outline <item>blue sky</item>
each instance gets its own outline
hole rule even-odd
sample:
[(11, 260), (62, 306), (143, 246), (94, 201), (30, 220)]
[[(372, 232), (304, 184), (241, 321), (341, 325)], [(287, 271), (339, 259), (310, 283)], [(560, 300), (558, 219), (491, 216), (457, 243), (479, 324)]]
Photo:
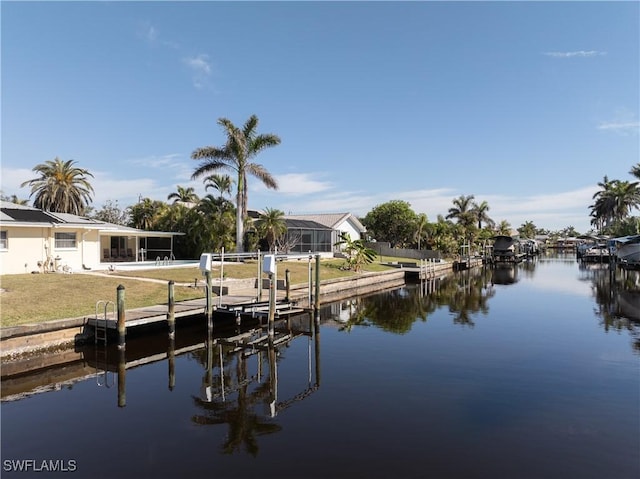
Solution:
[(71, 159), (94, 174), (95, 208), (111, 198), (126, 207), (142, 196), (164, 201), (177, 185), (194, 187), (202, 195), (203, 183), (189, 179), (198, 162), (189, 159), (194, 148), (225, 143), (217, 119), (224, 116), (240, 126), (252, 113), (260, 118), (259, 131), (279, 134), (283, 143), (256, 158), (279, 180), (279, 191), (266, 190), (256, 179), (249, 182), (249, 208), (278, 208), (293, 214), (349, 211), (362, 216), (377, 205), (394, 199), (407, 200), (417, 213), (425, 212), (432, 221), (451, 207), (454, 197), (474, 194), (477, 201), (489, 201), (491, 218), (517, 227), (526, 221), (553, 230), (572, 225), (582, 232), (589, 230), (589, 203), (602, 178), (630, 180), (629, 169), (639, 161), (640, 2), (349, 2), (1, 2), (2, 49), (2, 192), (26, 198), (30, 192), (19, 184), (34, 177), (32, 166), (54, 158)]

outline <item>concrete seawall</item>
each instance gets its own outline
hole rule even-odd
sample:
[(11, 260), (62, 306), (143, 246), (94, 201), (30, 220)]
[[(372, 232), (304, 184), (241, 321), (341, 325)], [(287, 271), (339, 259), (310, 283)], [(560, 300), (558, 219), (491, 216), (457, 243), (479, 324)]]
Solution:
[[(40, 352), (49, 349), (63, 349), (83, 342), (92, 337), (92, 331), (87, 331), (88, 316), (48, 321), (40, 323), (28, 324), (0, 329), (0, 359), (8, 360), (16, 356)], [(322, 303), (332, 302), (351, 297), (399, 287), (405, 284), (405, 271), (401, 269), (382, 272), (364, 273), (356, 276), (323, 281), (320, 285), (320, 297)], [(297, 284), (290, 288), (290, 299), (296, 301), (303, 307), (308, 307), (308, 284)], [(450, 263), (447, 271), (451, 271)]]

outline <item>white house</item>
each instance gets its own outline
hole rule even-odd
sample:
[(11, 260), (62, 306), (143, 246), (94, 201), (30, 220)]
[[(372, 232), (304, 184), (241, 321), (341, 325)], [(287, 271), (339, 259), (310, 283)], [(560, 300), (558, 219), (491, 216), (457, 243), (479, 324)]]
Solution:
[(182, 233), (146, 231), (109, 223), (71, 214), (46, 212), (35, 208), (2, 201), (0, 205), (0, 274), (16, 274), (35, 271), (78, 271), (83, 269), (106, 269), (111, 262), (133, 262), (169, 258), (173, 257), (173, 237)]
[(333, 246), (339, 241), (341, 233), (348, 233), (352, 240), (362, 239), (366, 229), (358, 219), (357, 217), (350, 213), (329, 213), (325, 214), (293, 215), (286, 215), (285, 220), (311, 221), (319, 224), (331, 229), (331, 238), (330, 242), (333, 253), (340, 251), (340, 247)]

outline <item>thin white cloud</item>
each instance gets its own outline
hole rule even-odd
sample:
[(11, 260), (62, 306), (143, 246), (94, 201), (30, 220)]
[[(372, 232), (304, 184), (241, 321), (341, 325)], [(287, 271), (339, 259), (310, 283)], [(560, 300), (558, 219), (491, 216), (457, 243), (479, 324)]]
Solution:
[(166, 194), (159, 196), (160, 189), (155, 179), (147, 178), (115, 179), (108, 173), (97, 172), (94, 179), (91, 182), (95, 192), (93, 202), (93, 206), (98, 209), (108, 200), (118, 200), (119, 206), (124, 208), (137, 202), (140, 197), (150, 197), (154, 199), (162, 200), (166, 199)]
[(158, 32), (156, 28), (149, 22), (144, 22), (139, 25), (137, 32), (137, 36), (149, 44), (153, 44), (157, 41), (158, 37)]
[[(183, 155), (175, 154), (157, 155), (151, 155), (146, 157), (129, 160), (132, 165), (141, 166), (145, 168), (160, 170), (164, 173), (166, 178), (174, 180), (183, 186), (185, 182), (191, 182), (191, 177), (196, 166), (194, 162)], [(196, 180), (191, 185), (202, 186), (202, 180)]]
[(281, 209), (287, 213), (296, 214), (300, 214), (344, 212), (350, 212), (358, 216), (363, 216), (375, 206), (383, 201), (375, 195), (367, 195), (357, 192), (349, 192), (327, 193), (307, 200), (292, 202), (283, 202)]
[(169, 41), (160, 38), (160, 34), (158, 29), (153, 25), (149, 22), (143, 22), (138, 28), (137, 32), (137, 36), (145, 42), (151, 46), (160, 46), (167, 47), (173, 49), (178, 49), (179, 45), (173, 41)]
[(597, 126), (597, 130), (610, 131), (623, 135), (636, 134), (640, 131), (640, 122), (636, 121), (624, 122), (612, 121), (614, 122), (603, 122)]
[(563, 51), (544, 52), (544, 55), (556, 58), (589, 57), (598, 56), (602, 56), (608, 53), (603, 51), (592, 50), (588, 51), (581, 50), (579, 51), (569, 51), (561, 52)]
[(192, 71), (193, 75), (192, 79), (195, 87), (201, 89), (208, 85), (208, 77), (212, 74), (212, 69), (208, 54), (199, 54), (196, 56), (187, 57), (183, 58), (183, 63)]
[[(263, 206), (276, 207), (288, 213), (301, 214), (324, 212), (339, 212), (348, 211), (362, 217), (376, 206), (392, 200), (400, 200), (407, 201), (416, 213), (425, 213), (431, 221), (436, 221), (439, 215), (446, 216), (454, 198), (464, 193), (451, 188), (441, 188), (429, 190), (414, 190), (402, 192), (380, 192), (373, 195), (355, 191), (337, 192), (329, 190), (313, 197), (300, 196), (295, 202), (284, 200), (276, 192), (268, 196), (264, 195), (259, 199), (266, 202)], [(589, 230), (588, 206), (592, 201), (592, 195), (597, 189), (596, 185), (570, 191), (521, 197), (498, 195), (475, 195), (475, 202), (487, 201), (490, 206), (489, 216), (497, 222), (507, 220), (515, 229), (527, 221), (532, 221), (536, 226), (553, 230), (559, 230), (572, 225), (579, 231), (584, 232)], [(251, 199), (258, 200), (257, 195)]]
[(313, 177), (317, 175), (313, 173), (287, 173), (289, 174), (275, 175), (277, 181), (279, 186), (277, 192), (286, 195), (302, 195), (318, 193), (329, 190), (333, 188), (333, 183), (318, 180)]
[(7, 196), (15, 195), (20, 199), (29, 199), (30, 188), (26, 187), (22, 188), (20, 185), (24, 182), (37, 177), (38, 175), (30, 169), (24, 168), (1, 168), (1, 181), (0, 188), (3, 194)]
[(158, 37), (158, 33), (156, 29), (152, 25), (148, 25), (144, 33), (146, 40), (150, 42), (150, 43), (154, 43), (156, 41)]
[(200, 54), (194, 57), (186, 57), (184, 60), (185, 64), (195, 71), (206, 74), (211, 74), (211, 67), (208, 59), (208, 55), (204, 54)]
[(152, 168), (161, 168), (165, 167), (172, 166), (184, 156), (180, 154), (174, 153), (173, 154), (157, 155), (151, 155), (146, 157), (130, 159), (130, 163), (141, 166)]

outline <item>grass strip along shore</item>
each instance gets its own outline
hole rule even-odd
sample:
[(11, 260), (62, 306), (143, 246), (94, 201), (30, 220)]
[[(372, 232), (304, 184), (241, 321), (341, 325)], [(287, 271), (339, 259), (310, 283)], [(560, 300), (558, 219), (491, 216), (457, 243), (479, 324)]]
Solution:
[[(58, 319), (95, 315), (95, 305), (98, 300), (116, 300), (116, 287), (121, 284), (125, 286), (127, 309), (167, 303), (167, 281), (175, 281), (175, 300), (180, 301), (204, 297), (203, 276), (197, 267), (180, 268), (164, 268), (134, 271), (116, 271), (110, 274), (105, 272), (89, 274), (32, 274), (4, 275), (0, 276), (2, 291), (0, 298), (0, 327), (7, 327)], [(304, 261), (285, 261), (278, 263), (278, 280), (285, 280), (285, 270), (289, 269), (292, 284), (308, 283), (308, 263)], [(243, 263), (224, 263), (224, 279), (238, 279), (255, 278), (257, 274), (257, 264), (254, 260)], [(355, 275), (353, 271), (343, 269), (344, 259), (321, 260), (320, 281)], [(390, 267), (381, 263), (390, 260), (397, 261), (401, 258), (379, 258), (380, 263), (366, 264), (365, 272), (387, 271)], [(217, 266), (212, 273), (213, 279), (220, 272)], [(197, 279), (198, 287), (193, 287)]]

